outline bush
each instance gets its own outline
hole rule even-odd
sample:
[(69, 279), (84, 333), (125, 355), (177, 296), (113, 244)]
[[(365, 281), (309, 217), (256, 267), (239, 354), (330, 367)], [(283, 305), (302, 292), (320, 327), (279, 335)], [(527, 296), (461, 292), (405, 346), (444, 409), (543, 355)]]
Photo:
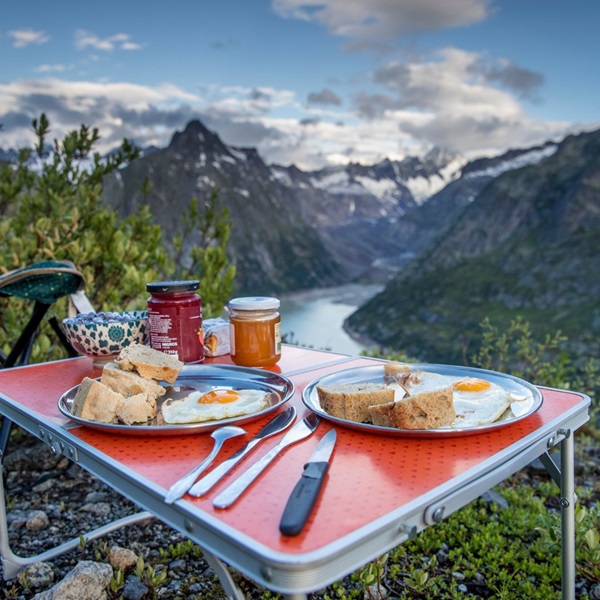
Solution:
[[(160, 226), (154, 223), (149, 208), (143, 205), (136, 214), (120, 219), (114, 210), (100, 203), (104, 175), (123, 167), (140, 156), (139, 151), (126, 139), (115, 153), (103, 158), (92, 150), (99, 138), (98, 130), (82, 125), (79, 130), (70, 132), (62, 141), (55, 140), (52, 151), (47, 150), (46, 138), (50, 130), (48, 119), (43, 115), (32, 123), (38, 140), (35, 150), (21, 149), (17, 165), (0, 165), (0, 273), (43, 260), (70, 260), (79, 268), (85, 278), (86, 292), (96, 310), (134, 309), (145, 308), (148, 295), (145, 288), (147, 281), (178, 278), (200, 279), (206, 317), (216, 314), (231, 291), (235, 270), (227, 259), (226, 248), (229, 236), (228, 214), (217, 209), (217, 195), (215, 191), (200, 212), (197, 198), (191, 201), (188, 228), (196, 227), (204, 236), (200, 244), (191, 250), (192, 262), (185, 267), (166, 251)], [(6, 352), (17, 338), (29, 317), (31, 303), (14, 298), (0, 299), (0, 349)], [(31, 357), (33, 362), (59, 357), (64, 354), (50, 328), (46, 326), (37, 338)], [(62, 299), (51, 308), (61, 318), (66, 315), (66, 300)], [(183, 242), (186, 231), (178, 237)]]

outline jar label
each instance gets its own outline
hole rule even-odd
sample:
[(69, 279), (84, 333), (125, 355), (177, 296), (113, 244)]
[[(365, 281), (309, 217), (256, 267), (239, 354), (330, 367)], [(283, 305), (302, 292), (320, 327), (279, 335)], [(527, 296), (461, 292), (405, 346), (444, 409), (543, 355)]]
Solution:
[(277, 323), (276, 323), (274, 328), (275, 344), (275, 350), (276, 354), (281, 354), (281, 323), (279, 322)]
[(185, 363), (201, 362), (204, 358), (202, 327), (202, 317), (197, 307), (179, 307), (168, 308), (163, 306), (158, 310), (148, 309), (150, 343), (151, 347), (164, 353), (176, 356)]
[(230, 353), (231, 355), (235, 355), (236, 351), (235, 344), (235, 327), (233, 323), (230, 323)]

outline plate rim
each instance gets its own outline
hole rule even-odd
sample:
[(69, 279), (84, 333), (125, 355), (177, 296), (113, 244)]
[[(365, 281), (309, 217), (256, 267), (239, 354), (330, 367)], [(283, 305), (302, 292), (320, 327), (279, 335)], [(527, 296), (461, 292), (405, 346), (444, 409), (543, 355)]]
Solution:
[(365, 371), (375, 373), (381, 370), (383, 380), (383, 373), (384, 363), (376, 365), (368, 365), (340, 370), (314, 379), (307, 384), (302, 392), (302, 400), (305, 406), (325, 419), (349, 428), (371, 433), (402, 437), (438, 438), (474, 435), (512, 425), (535, 414), (543, 404), (543, 395), (537, 387), (521, 378), (501, 372), (475, 367), (437, 363), (403, 363), (399, 363), (408, 366), (413, 370), (423, 370), (429, 372), (449, 375), (456, 372), (464, 376), (468, 374), (477, 375), (481, 378), (494, 382), (507, 380), (526, 390), (531, 394), (533, 401), (533, 407), (524, 414), (510, 419), (472, 427), (427, 429), (409, 430), (355, 422), (328, 414), (311, 399), (311, 394), (316, 394), (316, 386), (324, 380), (345, 374), (359, 374)]
[(120, 423), (104, 423), (81, 418), (74, 415), (67, 409), (66, 402), (71, 394), (75, 394), (81, 383), (71, 387), (60, 396), (57, 402), (58, 409), (67, 418), (80, 425), (105, 432), (126, 435), (142, 436), (146, 435), (167, 436), (190, 434), (210, 433), (215, 429), (222, 426), (234, 424), (238, 425), (246, 423), (262, 418), (287, 403), (293, 396), (295, 392), (295, 385), (289, 378), (282, 374), (255, 368), (223, 364), (210, 364), (203, 363), (184, 365), (175, 383), (170, 385), (176, 385), (180, 378), (188, 379), (203, 376), (190, 373), (196, 370), (211, 369), (225, 373), (243, 373), (251, 377), (261, 375), (260, 379), (274, 378), (284, 386), (285, 390), (281, 395), (281, 400), (255, 413), (232, 418), (196, 423), (153, 425), (128, 425)]

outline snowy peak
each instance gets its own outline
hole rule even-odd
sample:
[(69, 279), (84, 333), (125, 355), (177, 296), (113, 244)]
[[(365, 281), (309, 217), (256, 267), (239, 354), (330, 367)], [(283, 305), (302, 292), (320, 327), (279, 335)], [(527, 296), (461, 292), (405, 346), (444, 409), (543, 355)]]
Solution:
[(461, 168), (465, 163), (464, 159), (440, 149), (434, 149), (422, 158), (410, 156), (399, 162), (386, 159), (370, 167), (354, 163), (345, 166), (331, 167), (309, 173), (310, 182), (316, 188), (324, 190), (331, 194), (352, 194), (356, 195), (369, 194), (386, 201), (405, 199), (410, 196), (415, 203), (421, 204), (451, 181), (459, 176)]

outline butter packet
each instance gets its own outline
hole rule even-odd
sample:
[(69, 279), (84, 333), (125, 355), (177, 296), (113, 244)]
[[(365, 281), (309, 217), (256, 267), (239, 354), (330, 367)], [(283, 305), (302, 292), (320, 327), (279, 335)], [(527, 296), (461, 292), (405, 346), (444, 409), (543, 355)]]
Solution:
[(213, 319), (208, 319), (203, 322), (204, 344), (204, 352), (205, 356), (210, 357), (219, 356), (230, 353), (229, 321), (221, 318), (215, 318)]

